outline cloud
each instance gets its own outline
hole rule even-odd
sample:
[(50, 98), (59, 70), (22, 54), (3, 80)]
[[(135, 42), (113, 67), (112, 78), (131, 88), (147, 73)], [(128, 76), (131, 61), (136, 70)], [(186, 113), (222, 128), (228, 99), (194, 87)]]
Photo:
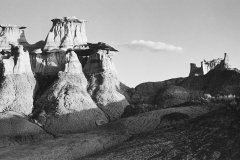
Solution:
[(122, 46), (131, 50), (146, 51), (155, 52), (168, 51), (172, 51), (181, 52), (183, 49), (180, 47), (176, 47), (172, 45), (161, 42), (146, 41), (142, 40), (134, 40), (129, 43), (120, 44), (120, 46)]

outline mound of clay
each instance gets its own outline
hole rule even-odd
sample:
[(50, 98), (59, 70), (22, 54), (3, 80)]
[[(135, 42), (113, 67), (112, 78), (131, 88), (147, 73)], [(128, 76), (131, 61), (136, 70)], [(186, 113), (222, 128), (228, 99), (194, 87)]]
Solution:
[(77, 60), (76, 56), (71, 56), (71, 58), (66, 66), (67, 73), (59, 73), (58, 79), (54, 81), (54, 83), (44, 91), (42, 93), (37, 99), (36, 102), (38, 109), (37, 114), (32, 116), (37, 118), (45, 130), (52, 133), (66, 133), (83, 132), (98, 125), (95, 122), (101, 120), (108, 122), (108, 121), (104, 114), (96, 105), (91, 98), (86, 89), (87, 81), (83, 73), (80, 73), (81, 69), (81, 63)]
[(160, 92), (157, 96), (155, 100), (159, 107), (162, 108), (166, 108), (181, 104), (187, 102), (189, 98), (189, 92), (185, 89), (181, 87), (172, 85), (169, 86), (162, 90)]
[(20, 143), (24, 143), (36, 141), (46, 139), (52, 138), (52, 136), (47, 134), (44, 130), (35, 124), (28, 121), (27, 117), (22, 114), (11, 111), (5, 111), (7, 112), (0, 113), (0, 131), (1, 129), (0, 136), (0, 146), (6, 146), (15, 144)]
[(161, 90), (170, 85), (176, 85), (180, 84), (183, 80), (185, 78), (177, 78), (175, 79), (170, 79), (165, 81), (157, 82), (148, 82), (142, 83), (135, 87), (135, 88), (131, 96), (132, 101), (137, 104), (141, 103), (146, 104), (153, 104), (155, 103), (155, 99), (160, 90)]

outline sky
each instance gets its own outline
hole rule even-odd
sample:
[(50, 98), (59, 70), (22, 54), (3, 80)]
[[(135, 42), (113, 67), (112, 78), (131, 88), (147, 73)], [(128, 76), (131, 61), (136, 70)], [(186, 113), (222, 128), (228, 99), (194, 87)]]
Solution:
[(161, 81), (173, 78), (188, 76), (190, 69), (190, 63), (195, 63), (200, 67), (200, 62), (205, 58), (207, 61), (218, 58), (223, 58), (225, 52), (228, 54), (231, 67), (240, 69), (240, 0), (67, 0), (6, 0), (8, 1), (1, 0), (1, 7), (0, 24), (12, 24), (26, 26), (25, 35), (29, 43), (35, 43), (46, 38), (48, 32), (51, 28), (52, 24), (51, 19), (59, 17), (73, 16), (90, 21), (86, 25), (87, 36), (90, 43), (104, 42), (109, 44), (120, 51), (114, 57), (114, 63), (118, 73), (118, 79), (129, 87), (134, 87), (143, 82), (150, 82)]

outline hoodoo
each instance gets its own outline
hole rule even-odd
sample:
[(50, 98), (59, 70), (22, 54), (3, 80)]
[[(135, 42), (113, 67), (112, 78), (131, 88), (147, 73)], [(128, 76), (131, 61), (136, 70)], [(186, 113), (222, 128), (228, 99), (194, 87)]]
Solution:
[(7, 24), (9, 25), (0, 25), (0, 51), (5, 50), (9, 51), (10, 53), (11, 48), (10, 44), (15, 45), (21, 45), (25, 46), (29, 45), (25, 37), (24, 30), (26, 27), (14, 25)]
[(88, 22), (85, 20), (80, 20), (73, 16), (72, 17), (68, 17), (58, 18), (52, 19), (53, 24), (51, 29), (48, 34), (47, 39), (46, 37), (45, 43), (43, 47), (43, 50), (62, 49), (66, 49), (75, 47), (75, 46), (79, 47), (87, 44), (87, 39), (85, 27), (85, 22)]
[(126, 95), (126, 91), (128, 88), (118, 80), (116, 75), (117, 73), (113, 63), (113, 55), (112, 51), (117, 51), (117, 50), (108, 45), (104, 43), (99, 42), (98, 44), (90, 44), (90, 48), (92, 48), (93, 52), (89, 57), (83, 69), (83, 71), (89, 82), (88, 91), (95, 102), (98, 106), (102, 110), (108, 115), (109, 120), (115, 120), (119, 118), (123, 113), (125, 108), (129, 103), (124, 95)]
[(22, 45), (13, 46), (12, 44), (11, 52), (7, 54), (1, 55), (1, 60), (0, 64), (1, 68), (1, 75), (0, 79), (2, 83), (1, 82), (0, 93), (0, 112), (5, 111), (15, 111), (20, 113), (29, 114), (32, 112), (33, 104), (33, 99), (35, 92), (36, 85), (36, 81), (32, 72), (30, 62), (28, 51), (24, 52), (23, 47)]
[[(7, 77), (3, 80), (0, 101), (1, 107), (1, 111), (11, 110), (28, 114), (31, 118), (36, 119), (41, 126), (46, 130), (52, 133), (72, 133), (85, 131), (95, 126), (100, 121), (105, 123), (120, 118), (125, 108), (129, 103), (125, 96), (128, 88), (117, 79), (117, 73), (113, 61), (113, 52), (118, 51), (106, 43), (88, 43), (85, 28), (85, 20), (80, 20), (75, 17), (65, 17), (61, 18), (56, 18), (52, 20), (53, 24), (44, 43), (40, 47), (39, 43), (31, 48), (25, 38), (23, 30), (25, 28), (17, 26), (4, 28), (3, 32), (5, 37), (5, 41), (1, 43), (4, 49), (1, 66), (2, 73)], [(35, 83), (35, 77), (38, 83)], [(13, 35), (11, 30), (14, 30)]]
[(65, 64), (67, 63), (66, 54), (67, 50), (72, 49), (82, 49), (84, 50), (87, 46), (87, 38), (85, 28), (85, 20), (80, 20), (73, 16), (74, 17), (68, 17), (58, 18), (52, 19), (53, 24), (47, 36), (43, 46), (42, 45), (42, 50), (34, 50), (31, 55), (31, 64), (33, 72), (48, 75), (57, 75), (59, 71), (66, 71), (65, 68)]

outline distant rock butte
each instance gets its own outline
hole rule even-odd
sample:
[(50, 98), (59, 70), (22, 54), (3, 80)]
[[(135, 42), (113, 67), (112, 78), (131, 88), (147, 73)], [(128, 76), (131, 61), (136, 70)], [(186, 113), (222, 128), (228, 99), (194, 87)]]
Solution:
[(229, 62), (229, 58), (227, 54), (227, 52), (226, 54), (225, 52), (223, 60), (222, 58), (214, 59), (210, 61), (207, 61), (205, 60), (201, 62), (201, 67), (197, 67), (195, 63), (190, 63), (190, 72), (189, 76), (198, 76), (207, 74), (209, 71), (215, 69), (223, 71), (224, 70), (230, 68)]

